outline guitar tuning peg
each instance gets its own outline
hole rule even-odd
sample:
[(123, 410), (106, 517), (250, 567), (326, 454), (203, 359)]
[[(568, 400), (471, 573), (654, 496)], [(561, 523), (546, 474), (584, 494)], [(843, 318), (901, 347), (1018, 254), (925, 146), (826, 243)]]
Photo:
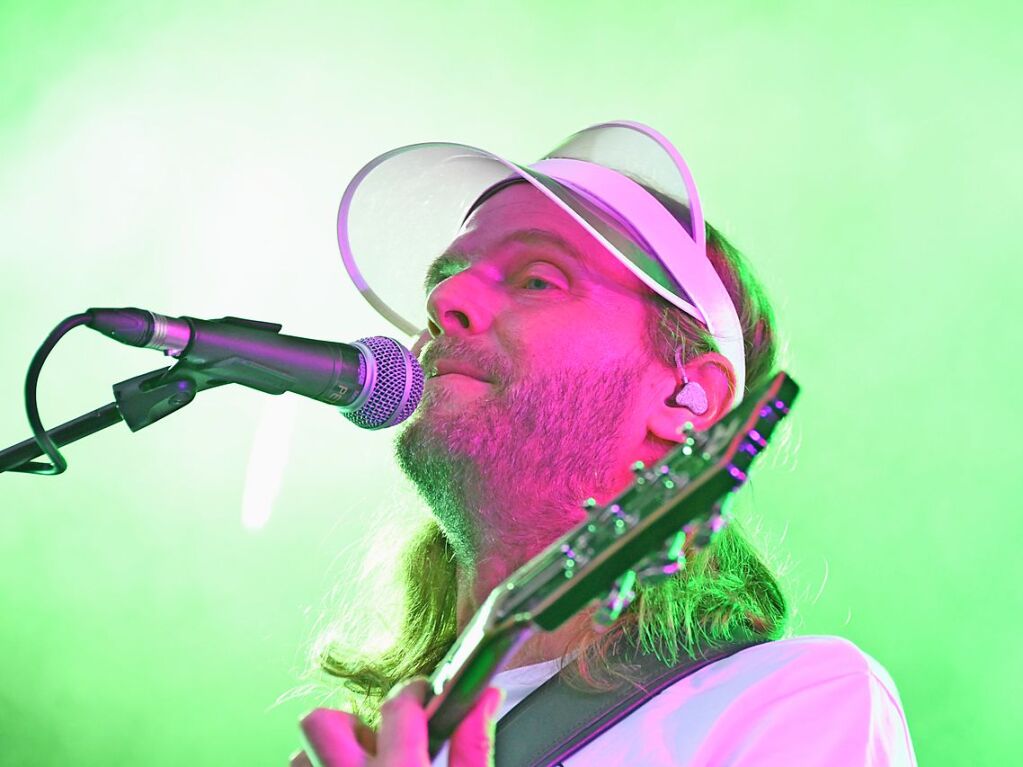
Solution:
[(634, 463), (629, 467), (634, 476), (634, 484), (639, 485), (645, 484), (650, 476), (649, 469), (645, 463), (641, 460)]
[(730, 493), (720, 499), (713, 505), (711, 517), (712, 521), (717, 519), (715, 533), (730, 523), (733, 518), (733, 513), (735, 498), (734, 494)]
[(638, 519), (635, 515), (628, 513), (619, 503), (614, 503), (605, 508), (601, 519), (610, 526), (611, 532), (616, 536), (622, 535), (630, 528), (635, 525)]
[(693, 520), (682, 529), (687, 534), (687, 540), (694, 549), (702, 549), (711, 544), (716, 537), (731, 521), (733, 517), (732, 509), (734, 500), (733, 494), (728, 494), (714, 504), (710, 513), (706, 519)]
[(680, 530), (668, 540), (663, 551), (652, 555), (643, 560), (636, 568), (638, 580), (646, 584), (653, 583), (671, 577), (685, 567), (686, 562), (684, 548), (686, 537), (685, 531)]
[(606, 630), (619, 618), (635, 597), (634, 589), (637, 578), (636, 570), (629, 570), (616, 580), (607, 597), (594, 614), (592, 620), (595, 629), (599, 632)]
[(685, 564), (685, 554), (684, 547), (686, 539), (686, 534), (685, 530), (679, 530), (672, 538), (669, 542), (666, 553), (666, 558), (671, 562), (677, 563), (677, 569), (681, 569)]
[(767, 447), (768, 442), (757, 429), (751, 429), (747, 436), (750, 442), (754, 443), (757, 447), (759, 451)]

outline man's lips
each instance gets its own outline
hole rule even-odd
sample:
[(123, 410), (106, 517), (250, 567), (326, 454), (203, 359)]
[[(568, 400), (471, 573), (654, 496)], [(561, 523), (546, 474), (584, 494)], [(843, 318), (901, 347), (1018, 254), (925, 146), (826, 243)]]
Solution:
[(489, 378), (478, 369), (469, 363), (463, 361), (448, 359), (442, 359), (437, 361), (433, 373), (430, 377), (437, 377), (452, 374), (457, 374), (472, 378), (487, 383), (492, 383)]

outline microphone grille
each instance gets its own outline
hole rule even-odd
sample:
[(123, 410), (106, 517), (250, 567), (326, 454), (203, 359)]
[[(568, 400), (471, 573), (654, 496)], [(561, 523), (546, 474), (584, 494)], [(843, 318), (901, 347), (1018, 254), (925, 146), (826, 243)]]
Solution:
[(375, 336), (361, 339), (353, 344), (365, 351), (364, 360), (367, 367), (366, 380), (369, 390), (361, 406), (351, 410), (342, 409), (342, 414), (359, 427), (374, 430), (395, 425), (407, 419), (419, 404), (424, 389), (424, 373), (416, 357), (402, 345), (391, 338)]

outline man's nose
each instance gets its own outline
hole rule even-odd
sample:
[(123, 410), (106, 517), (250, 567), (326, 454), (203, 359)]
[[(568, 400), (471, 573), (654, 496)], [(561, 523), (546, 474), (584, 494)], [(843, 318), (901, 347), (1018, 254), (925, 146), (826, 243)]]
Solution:
[(470, 270), (466, 270), (443, 280), (430, 293), (427, 298), (428, 328), (433, 337), (444, 334), (456, 337), (474, 335), (486, 331), (491, 325), (494, 314), (496, 297), (493, 290), (483, 278)]

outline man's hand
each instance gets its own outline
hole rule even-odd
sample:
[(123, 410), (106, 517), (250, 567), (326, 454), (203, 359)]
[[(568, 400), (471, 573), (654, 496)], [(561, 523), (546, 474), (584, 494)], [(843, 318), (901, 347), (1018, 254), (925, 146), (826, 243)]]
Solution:
[[(422, 704), (426, 689), (426, 680), (415, 680), (391, 694), (382, 706), (379, 732), (375, 732), (352, 714), (330, 709), (315, 709), (300, 721), (308, 749), (299, 753), (290, 762), (290, 767), (429, 767), (427, 720)], [(493, 744), (494, 718), (500, 706), (502, 694), (497, 688), (489, 688), (455, 731), (449, 743), (449, 767), (489, 767), (493, 762)]]

